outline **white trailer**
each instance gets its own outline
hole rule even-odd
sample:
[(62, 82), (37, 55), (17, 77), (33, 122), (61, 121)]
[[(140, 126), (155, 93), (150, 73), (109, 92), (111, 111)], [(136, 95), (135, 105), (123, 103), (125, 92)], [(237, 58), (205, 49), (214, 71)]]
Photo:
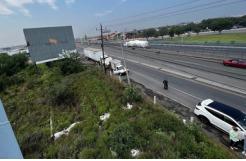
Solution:
[(113, 70), (113, 74), (118, 75), (122, 75), (127, 74), (125, 73), (129, 71), (122, 65), (122, 64), (120, 60), (114, 59), (110, 61), (112, 72)]
[(130, 40), (132, 41), (125, 42), (124, 45), (126, 47), (138, 47), (145, 48), (149, 47), (149, 42), (148, 41), (138, 40)]
[[(84, 48), (84, 53), (85, 57), (101, 64), (103, 64), (104, 60), (103, 62), (103, 55), (102, 50), (93, 48)], [(108, 66), (110, 65), (110, 60), (111, 62), (112, 58), (105, 54), (104, 57), (105, 61), (105, 65)]]

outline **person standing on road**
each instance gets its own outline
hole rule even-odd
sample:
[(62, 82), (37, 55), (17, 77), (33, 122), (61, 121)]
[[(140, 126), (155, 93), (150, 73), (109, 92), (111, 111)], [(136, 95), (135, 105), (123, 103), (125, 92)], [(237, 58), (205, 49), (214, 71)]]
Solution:
[(168, 81), (167, 80), (163, 80), (164, 89), (167, 90), (168, 90)]
[(230, 143), (230, 147), (233, 151), (233, 149), (237, 149), (237, 147), (236, 147), (239, 140), (238, 135), (238, 129), (236, 127), (232, 127), (232, 128), (229, 133)]

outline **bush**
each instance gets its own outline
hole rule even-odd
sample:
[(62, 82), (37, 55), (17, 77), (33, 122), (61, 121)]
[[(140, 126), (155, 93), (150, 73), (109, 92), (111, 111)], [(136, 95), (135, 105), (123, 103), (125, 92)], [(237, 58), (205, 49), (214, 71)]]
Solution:
[(74, 73), (78, 73), (83, 71), (85, 70), (85, 66), (82, 64), (77, 60), (71, 59), (72, 58), (67, 58), (59, 62), (59, 66), (63, 75), (69, 75)]
[(137, 140), (135, 136), (134, 129), (127, 123), (123, 123), (121, 124), (115, 128), (109, 137), (109, 145), (113, 151), (115, 151), (118, 155), (119, 158), (129, 158), (130, 156), (130, 150), (136, 147), (136, 144)]
[(65, 106), (76, 106), (78, 102), (79, 104), (79, 99), (74, 91), (75, 90), (72, 90), (70, 85), (65, 83), (66, 82), (61, 82), (56, 84), (51, 87), (51, 89), (48, 89), (48, 98), (47, 98), (51, 104), (51, 105), (60, 106), (64, 105)]
[(0, 75), (0, 91), (4, 91), (7, 87), (13, 85), (17, 85), (25, 81), (24, 80), (22, 77), (16, 75), (9, 77), (4, 74), (2, 75)]
[(84, 159), (93, 159), (97, 158), (98, 151), (96, 149), (90, 148), (84, 148), (79, 154), (79, 158)]
[(123, 102), (126, 103), (128, 102), (132, 104), (132, 103), (137, 102), (143, 101), (142, 100), (141, 94), (140, 96), (137, 91), (134, 87), (128, 87), (124, 90), (123, 97)]
[(18, 54), (11, 56), (10, 56), (6, 54), (0, 54), (0, 75), (5, 74), (8, 76), (11, 76), (17, 73), (23, 69), (27, 66), (27, 61), (28, 59), (26, 55), (24, 54)]

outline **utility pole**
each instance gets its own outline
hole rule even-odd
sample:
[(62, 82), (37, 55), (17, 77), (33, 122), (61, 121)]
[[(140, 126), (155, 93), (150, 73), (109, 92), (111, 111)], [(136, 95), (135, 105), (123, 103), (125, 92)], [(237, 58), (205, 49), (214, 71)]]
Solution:
[(103, 33), (103, 29), (102, 24), (100, 24), (101, 38), (101, 45), (103, 56), (103, 64), (105, 75), (106, 73), (106, 68), (105, 63), (104, 50), (104, 44)]
[[(125, 38), (124, 40), (125, 32), (123, 32), (123, 36), (121, 44), (122, 56), (124, 63), (125, 68), (127, 69), (125, 58), (124, 53), (123, 45)], [(131, 84), (128, 71), (126, 72), (128, 83), (129, 87)]]

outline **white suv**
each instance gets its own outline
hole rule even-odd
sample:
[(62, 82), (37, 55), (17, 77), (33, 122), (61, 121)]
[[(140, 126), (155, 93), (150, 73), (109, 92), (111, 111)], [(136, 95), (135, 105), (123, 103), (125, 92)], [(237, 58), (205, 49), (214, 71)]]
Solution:
[(202, 122), (207, 123), (213, 124), (213, 125), (222, 130), (228, 134), (229, 134), (229, 132), (232, 128), (234, 126), (238, 128), (241, 131), (245, 133), (246, 133), (246, 114), (234, 108), (229, 106), (210, 99), (207, 99), (203, 101), (198, 103), (194, 111), (195, 115), (197, 115), (200, 119)]

